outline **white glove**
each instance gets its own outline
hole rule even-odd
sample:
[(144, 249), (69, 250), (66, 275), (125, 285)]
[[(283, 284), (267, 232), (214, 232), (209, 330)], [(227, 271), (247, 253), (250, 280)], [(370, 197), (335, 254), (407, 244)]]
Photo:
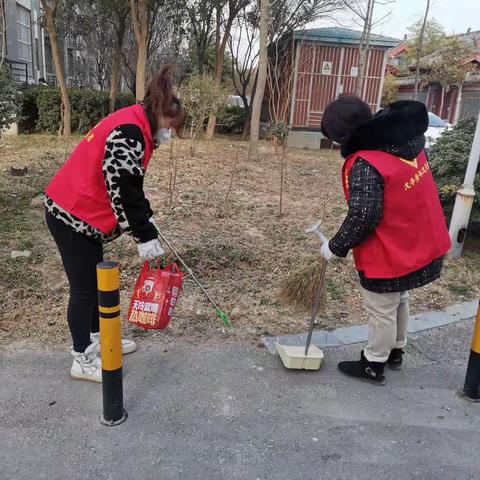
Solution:
[(333, 259), (337, 258), (331, 251), (329, 247), (329, 243), (330, 242), (326, 241), (322, 244), (321, 250), (321, 254), (323, 258), (327, 261), (331, 261)]
[(157, 238), (143, 243), (139, 243), (138, 248), (139, 256), (143, 259), (148, 261), (153, 260), (165, 254), (164, 250), (163, 250), (160, 242)]

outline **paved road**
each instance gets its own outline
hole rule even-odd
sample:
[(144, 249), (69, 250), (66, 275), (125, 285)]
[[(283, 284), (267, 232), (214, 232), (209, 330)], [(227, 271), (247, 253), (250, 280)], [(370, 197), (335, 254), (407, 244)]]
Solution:
[(285, 371), (278, 359), (265, 349), (249, 348), (236, 344), (215, 347), (159, 344), (146, 339), (138, 352), (125, 360), (125, 394), (129, 417), (127, 423), (115, 428), (102, 427), (97, 420), (101, 407), (101, 387), (91, 383), (70, 381), (66, 374), (70, 361), (63, 349), (47, 352), (16, 347), (0, 353), (0, 479), (103, 479), (262, 480), (347, 480), (379, 479), (463, 480), (480, 478), (480, 404), (471, 404), (456, 397), (455, 391), (463, 382), (472, 326), (468, 321), (418, 334), (409, 344), (406, 369), (389, 373), (386, 387), (376, 387), (352, 381), (336, 372), (336, 361), (357, 356), (359, 346), (337, 347), (325, 350), (328, 359), (320, 372)]

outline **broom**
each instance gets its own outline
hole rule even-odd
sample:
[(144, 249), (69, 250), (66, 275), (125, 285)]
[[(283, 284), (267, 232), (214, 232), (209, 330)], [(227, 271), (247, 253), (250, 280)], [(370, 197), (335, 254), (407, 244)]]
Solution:
[[(279, 300), (285, 303), (305, 311), (311, 311), (315, 302), (317, 290), (321, 287), (322, 275), (321, 275), (324, 264), (324, 260), (322, 256), (316, 256), (310, 258), (296, 270), (291, 273), (281, 282), (280, 289)], [(314, 234), (318, 236), (322, 244), (328, 240), (320, 230), (320, 221), (306, 229), (305, 233), (310, 234)], [(320, 300), (318, 307), (318, 313), (324, 313), (326, 304), (325, 289), (323, 285)]]
[[(311, 311), (313, 307), (317, 290), (320, 286), (321, 276), (321, 272), (324, 261), (323, 257), (319, 256), (312, 256), (295, 270), (288, 274), (280, 283), (280, 289), (278, 297), (281, 302), (292, 306), (302, 311)], [(318, 313), (323, 314), (325, 310), (326, 303), (325, 288), (321, 295)]]

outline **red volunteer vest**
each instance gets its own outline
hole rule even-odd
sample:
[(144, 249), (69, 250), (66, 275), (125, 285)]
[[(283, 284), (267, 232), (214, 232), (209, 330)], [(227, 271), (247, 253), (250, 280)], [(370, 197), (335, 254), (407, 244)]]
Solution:
[(450, 240), (437, 190), (426, 156), (423, 150), (415, 160), (408, 161), (387, 153), (378, 151), (359, 151), (346, 159), (343, 168), (343, 186), (347, 202), (349, 197), (348, 188), (348, 174), (359, 156), (370, 164), (382, 175), (384, 182), (383, 218), (371, 236), (362, 244), (353, 250), (357, 270), (363, 272), (368, 279), (390, 279), (404, 276), (417, 271), (448, 252), (451, 246)]
[(136, 124), (141, 130), (145, 140), (145, 152), (142, 164), (146, 170), (153, 151), (152, 131), (142, 105), (137, 104), (116, 111), (98, 123), (80, 142), (47, 187), (45, 193), (58, 205), (66, 211), (99, 230), (107, 234), (113, 231), (118, 224), (111, 206), (102, 170), (102, 166), (105, 152), (106, 140), (111, 131), (122, 124)]

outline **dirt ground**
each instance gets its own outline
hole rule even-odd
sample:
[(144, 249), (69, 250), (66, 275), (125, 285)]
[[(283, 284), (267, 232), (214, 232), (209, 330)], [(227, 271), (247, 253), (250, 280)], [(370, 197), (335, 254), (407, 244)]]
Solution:
[[(258, 162), (247, 161), (247, 144), (236, 140), (223, 138), (212, 143), (200, 142), (195, 157), (189, 155), (189, 141), (175, 141), (172, 161), (169, 147), (163, 147), (155, 153), (146, 176), (146, 193), (156, 214), (156, 223), (200, 276), (216, 301), (229, 313), (236, 307), (241, 314), (229, 329), (224, 327), (191, 279), (187, 279), (175, 316), (168, 329), (162, 332), (146, 332), (125, 326), (134, 336), (183, 337), (194, 342), (224, 341), (230, 339), (257, 342), (261, 336), (298, 332), (306, 329), (308, 316), (278, 302), (278, 284), (290, 272), (318, 254), (318, 240), (305, 236), (304, 229), (319, 218), (323, 220), (326, 235), (332, 235), (342, 222), (346, 209), (342, 196), (339, 173), (341, 161), (337, 152), (323, 151), (290, 150), (286, 160), (283, 206), (283, 215), (279, 217), (280, 161), (269, 144), (264, 144)], [(54, 243), (44, 224), (40, 193), (80, 138), (66, 140), (51, 136), (2, 137), (0, 152), (0, 337), (2, 343), (23, 339), (44, 343), (57, 343), (69, 340), (65, 317), (68, 287)], [(414, 293), (412, 311), (417, 312), (441, 308), (479, 295), (480, 265), (480, 250), (477, 239), (470, 236), (463, 260), (447, 263), (443, 279)], [(318, 328), (329, 328), (364, 323), (359, 285), (351, 258), (330, 264), (327, 276), (327, 307)], [(105, 257), (120, 261), (123, 313), (127, 309), (132, 288), (141, 266), (134, 241), (125, 236), (107, 246)], [(10, 176), (10, 166), (27, 165), (28, 175), (20, 177)], [(13, 250), (30, 250), (30, 258), (10, 258)]]

